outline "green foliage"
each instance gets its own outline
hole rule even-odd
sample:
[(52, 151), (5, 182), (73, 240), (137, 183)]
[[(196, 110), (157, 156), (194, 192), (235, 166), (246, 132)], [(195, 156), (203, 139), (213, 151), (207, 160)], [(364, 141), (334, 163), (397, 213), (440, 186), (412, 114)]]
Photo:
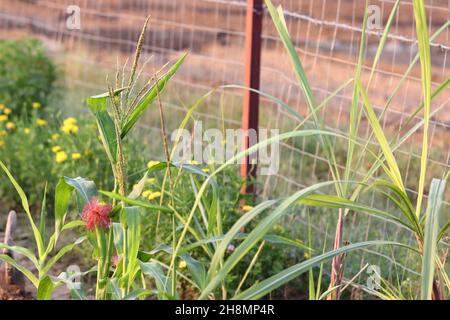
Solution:
[(0, 40), (0, 103), (13, 110), (16, 115), (29, 115), (32, 109), (40, 106), (44, 107), (48, 105), (55, 93), (58, 71), (54, 63), (45, 51), (42, 44), (39, 40), (30, 38), (24, 38), (19, 40)]

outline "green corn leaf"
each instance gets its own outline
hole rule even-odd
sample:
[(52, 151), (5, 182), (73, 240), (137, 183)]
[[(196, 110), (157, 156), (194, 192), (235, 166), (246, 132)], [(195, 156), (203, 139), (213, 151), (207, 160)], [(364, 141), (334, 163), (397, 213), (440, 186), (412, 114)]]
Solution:
[(64, 181), (70, 186), (74, 188), (77, 192), (78, 196), (78, 206), (80, 211), (82, 210), (86, 203), (90, 201), (92, 197), (96, 197), (98, 194), (96, 186), (94, 182), (81, 177), (74, 178), (64, 177)]
[(125, 207), (125, 211), (127, 224), (126, 232), (127, 236), (126, 239), (127, 239), (126, 262), (127, 262), (126, 267), (124, 271), (124, 276), (128, 277), (129, 287), (133, 281), (133, 275), (138, 263), (137, 258), (140, 243), (141, 239), (141, 226), (140, 207)]
[[(153, 260), (149, 262), (143, 262), (139, 261), (141, 272), (145, 275), (149, 276), (154, 279), (156, 287), (158, 291), (158, 296), (163, 299), (167, 294), (171, 286), (169, 281), (165, 275), (161, 265)], [(166, 287), (166, 283), (168, 283), (167, 285)]]
[(113, 232), (113, 236), (114, 246), (116, 249), (118, 255), (121, 255), (123, 252), (123, 246), (124, 230), (121, 224), (119, 223), (114, 223), (112, 224)]
[(159, 211), (167, 213), (171, 213), (174, 211), (173, 210), (167, 207), (157, 205), (153, 205), (149, 203), (142, 201), (136, 200), (121, 196), (118, 194), (113, 192), (105, 191), (101, 190), (100, 193), (105, 195), (113, 199), (119, 200), (131, 205), (146, 208), (152, 210)]
[(7, 244), (3, 243), (0, 243), (0, 249), (5, 249), (13, 252), (17, 254), (22, 255), (28, 258), (33, 264), (35, 268), (38, 268), (39, 264), (37, 259), (31, 250), (28, 249), (20, 246), (11, 246)]
[(26, 214), (32, 229), (35, 241), (37, 246), (39, 257), (43, 256), (44, 251), (43, 234), (42, 236), (32, 217), (27, 197), (25, 193), (21, 187), (0, 159), (0, 165), (3, 170), (6, 174), (16, 190), (16, 191), (21, 199), (22, 206)]
[(53, 292), (55, 288), (55, 286), (53, 282), (49, 276), (45, 276), (44, 278), (40, 280), (39, 285), (37, 291), (37, 300), (50, 300)]
[(39, 231), (42, 237), (44, 247), (46, 244), (45, 245), (46, 223), (46, 205), (47, 187), (47, 183), (46, 183), (44, 188), (44, 192), (42, 201), (41, 208), (39, 223)]
[(56, 187), (55, 192), (55, 243), (56, 243), (62, 228), (64, 224), (73, 190), (74, 190), (74, 187), (66, 183), (65, 178), (60, 178)]
[[(101, 139), (108, 157), (112, 163), (116, 163), (117, 153), (117, 142), (114, 122), (108, 113), (107, 108), (107, 102), (110, 97), (109, 92), (98, 95), (89, 97), (86, 101), (88, 107), (95, 116)], [(122, 89), (115, 90), (113, 94), (116, 96), (127, 88), (120, 88)]]
[(169, 80), (173, 77), (180, 67), (184, 61), (187, 55), (187, 52), (176, 62), (162, 78), (157, 80), (157, 82), (144, 98), (140, 102), (133, 111), (126, 121), (122, 128), (121, 135), (122, 140), (150, 106), (157, 98), (158, 96), (164, 89)]
[(9, 256), (5, 254), (0, 254), (0, 261), (3, 261), (9, 264), (19, 271), (33, 284), (35, 288), (38, 288), (39, 284), (39, 279), (27, 268), (19, 264), (13, 259)]
[(191, 274), (193, 279), (195, 283), (200, 289), (204, 288), (206, 281), (206, 271), (204, 265), (197, 260), (193, 258), (189, 255), (185, 253), (180, 255), (180, 258), (184, 260), (186, 263), (188, 269)]

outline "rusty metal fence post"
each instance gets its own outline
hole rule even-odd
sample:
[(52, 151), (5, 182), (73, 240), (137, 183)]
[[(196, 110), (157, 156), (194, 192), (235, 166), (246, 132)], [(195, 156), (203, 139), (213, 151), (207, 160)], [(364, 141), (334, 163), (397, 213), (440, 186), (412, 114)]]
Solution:
[[(247, 0), (246, 27), (245, 56), (245, 75), (244, 84), (246, 87), (258, 90), (260, 89), (260, 75), (261, 53), (261, 39), (263, 11), (263, 0)], [(254, 130), (258, 133), (259, 99), (259, 94), (250, 90), (246, 90), (244, 94), (243, 105), (242, 123), (243, 135), (243, 146), (244, 150), (250, 147), (249, 130)], [(250, 156), (246, 156), (241, 166), (241, 176), (247, 179), (247, 183), (242, 190), (243, 193), (255, 193), (255, 188), (254, 184), (249, 184), (248, 181), (256, 179), (256, 164), (250, 163)]]

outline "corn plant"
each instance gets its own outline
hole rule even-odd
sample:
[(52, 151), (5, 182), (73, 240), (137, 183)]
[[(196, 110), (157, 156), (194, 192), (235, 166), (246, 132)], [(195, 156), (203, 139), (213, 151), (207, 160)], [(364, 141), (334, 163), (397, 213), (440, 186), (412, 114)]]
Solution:
[(5, 254), (0, 254), (0, 260), (11, 265), (19, 271), (30, 281), (37, 291), (37, 299), (49, 299), (54, 289), (70, 280), (66, 278), (58, 278), (51, 275), (50, 272), (52, 268), (61, 258), (72, 250), (76, 246), (85, 241), (86, 237), (82, 236), (73, 242), (57, 248), (57, 242), (62, 232), (70, 230), (83, 225), (83, 221), (77, 219), (69, 222), (65, 221), (68, 211), (69, 203), (71, 195), (74, 189), (73, 185), (81, 183), (78, 179), (74, 180), (61, 178), (55, 190), (55, 200), (54, 219), (55, 223), (54, 230), (50, 237), (46, 237), (46, 210), (45, 191), (40, 214), (39, 226), (35, 222), (31, 212), (26, 194), (2, 162), (0, 160), (0, 166), (7, 176), (21, 199), (22, 207), (26, 215), (33, 234), (33, 238), (37, 252), (34, 252), (27, 248), (15, 245), (11, 246), (4, 243), (0, 243), (0, 248), (9, 250), (28, 259), (37, 270), (37, 276), (30, 270), (21, 265), (18, 261)]

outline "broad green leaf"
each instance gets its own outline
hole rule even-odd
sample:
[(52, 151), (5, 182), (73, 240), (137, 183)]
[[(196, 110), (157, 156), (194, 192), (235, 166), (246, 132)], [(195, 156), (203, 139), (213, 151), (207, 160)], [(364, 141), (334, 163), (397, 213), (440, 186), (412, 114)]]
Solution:
[(65, 182), (69, 185), (76, 189), (78, 196), (78, 202), (79, 210), (82, 210), (86, 203), (90, 201), (92, 197), (96, 197), (98, 194), (96, 186), (94, 182), (81, 177), (74, 178), (64, 177)]
[[(117, 142), (114, 122), (108, 113), (107, 108), (107, 102), (110, 97), (110, 93), (106, 92), (99, 95), (89, 97), (87, 100), (87, 106), (95, 116), (101, 139), (104, 146), (107, 154), (112, 163), (116, 163), (117, 153)], [(115, 90), (113, 94), (116, 96), (126, 88), (120, 88), (122, 89)]]
[(56, 243), (62, 228), (65, 222), (65, 217), (66, 217), (70, 201), (74, 187), (66, 183), (65, 178), (60, 178), (56, 187), (55, 192), (55, 243)]
[(122, 128), (121, 136), (122, 140), (150, 106), (157, 98), (158, 96), (164, 89), (169, 80), (173, 77), (180, 67), (186, 58), (187, 52), (177, 61), (161, 79), (157, 79), (157, 82), (142, 100), (140, 101), (126, 121), (126, 122)]
[(35, 268), (38, 268), (39, 264), (38, 265), (38, 260), (35, 256), (32, 251), (26, 248), (19, 246), (11, 246), (7, 244), (3, 243), (0, 243), (0, 250), (1, 250), (5, 249), (24, 256), (28, 258), (33, 264)]
[(170, 285), (165, 286), (166, 282), (168, 282), (161, 265), (157, 262), (152, 260), (153, 261), (147, 262), (143, 262), (139, 261), (141, 272), (145, 275), (149, 276), (154, 279), (156, 287), (158, 291), (158, 296), (162, 298), (167, 295), (168, 290), (170, 287)]
[(206, 281), (206, 271), (204, 265), (197, 260), (191, 257), (190, 255), (186, 254), (181, 254), (179, 257), (185, 261), (194, 281), (200, 289), (204, 288)]
[(431, 185), (426, 214), (426, 221), (424, 239), (424, 246), (422, 260), (421, 294), (421, 300), (430, 300), (432, 296), (432, 291), (435, 268), (435, 260), (437, 252), (437, 241), (439, 222), (446, 182), (443, 180), (437, 179), (433, 179)]
[(124, 212), (125, 210), (126, 217), (127, 227), (125, 231), (127, 235), (126, 265), (126, 269), (124, 271), (124, 277), (128, 277), (128, 287), (130, 287), (133, 281), (133, 275), (138, 263), (137, 259), (141, 237), (141, 228), (140, 207), (125, 207)]
[(112, 224), (113, 232), (114, 246), (116, 249), (118, 255), (121, 255), (123, 252), (123, 245), (124, 231), (121, 224), (119, 223), (114, 223)]
[(50, 300), (51, 298), (52, 293), (55, 288), (55, 286), (53, 282), (49, 276), (45, 276), (44, 278), (40, 280), (39, 285), (37, 291), (37, 300)]

